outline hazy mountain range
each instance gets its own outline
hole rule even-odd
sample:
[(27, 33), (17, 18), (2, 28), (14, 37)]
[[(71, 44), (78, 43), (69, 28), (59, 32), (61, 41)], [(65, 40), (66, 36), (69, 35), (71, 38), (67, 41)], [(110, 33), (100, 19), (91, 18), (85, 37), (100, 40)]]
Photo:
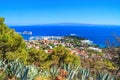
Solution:
[[(101, 24), (92, 24), (80, 23), (50, 23), (46, 24), (41, 24), (31, 25), (27, 24), (29, 25), (18, 25), (21, 26), (110, 26), (108, 27), (113, 26), (120, 26), (120, 25), (113, 25)], [(16, 26), (17, 26), (17, 25), (16, 24)]]

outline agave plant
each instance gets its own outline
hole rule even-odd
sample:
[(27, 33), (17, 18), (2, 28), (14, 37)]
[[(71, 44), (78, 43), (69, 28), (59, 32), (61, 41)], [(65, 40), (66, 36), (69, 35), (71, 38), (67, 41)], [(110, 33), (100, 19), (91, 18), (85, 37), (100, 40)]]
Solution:
[(29, 64), (28, 69), (29, 69), (27, 79), (29, 80), (33, 80), (38, 74), (39, 73), (37, 68), (33, 65), (30, 66)]
[(19, 60), (15, 60), (15, 61), (11, 63), (11, 67), (10, 68), (11, 74), (15, 75), (15, 76), (20, 78), (20, 80), (33, 80), (34, 79), (37, 74), (38, 76), (38, 69), (33, 65), (25, 66), (22, 64), (17, 61)]
[(90, 74), (89, 70), (80, 68), (78, 72), (78, 78), (82, 78), (79, 80), (84, 80), (88, 79)]
[(13, 75), (17, 77), (20, 77), (21, 72), (24, 66), (22, 66), (24, 65), (19, 62), (17, 61), (19, 60), (17, 60), (13, 61), (9, 66), (10, 66), (10, 69)]
[(63, 69), (67, 71), (67, 76), (65, 77), (69, 80), (71, 80), (76, 77), (74, 76), (76, 75), (79, 68), (79, 66), (75, 68), (71, 68), (73, 67), (69, 64), (64, 64), (63, 67)]
[(115, 80), (115, 78), (111, 76), (107, 73), (105, 74), (101, 74), (99, 73), (97, 77), (97, 80)]
[(24, 72), (23, 72), (25, 68), (25, 66), (19, 62), (18, 63), (18, 59), (12, 62), (8, 62), (10, 63), (6, 64), (7, 68), (5, 70), (6, 75), (7, 73), (7, 77), (11, 78), (14, 77), (18, 77), (22, 80), (24, 79), (22, 79), (23, 77), (22, 76)]
[(24, 67), (21, 72), (20, 75), (20, 80), (28, 80), (28, 76), (27, 78), (28, 75), (29, 69), (28, 67)]
[(55, 79), (56, 76), (59, 75), (60, 68), (58, 68), (58, 67), (54, 65), (54, 66), (51, 67), (50, 71), (50, 75), (52, 79)]
[(54, 65), (55, 66), (53, 66), (48, 70), (42, 69), (38, 69), (36, 66), (32, 65), (25, 66), (17, 60), (13, 61), (14, 62), (9, 62), (6, 64), (5, 65), (5, 61), (1, 61), (0, 59), (0, 69), (4, 69), (5, 70), (5, 74), (9, 77), (14, 76), (14, 77), (18, 77), (21, 80), (33, 80), (37, 75), (38, 77), (38, 79), (37, 80), (41, 79), (41, 78), (45, 80), (58, 80), (57, 78), (58, 78), (62, 80), (66, 80), (64, 79), (69, 80), (90, 80), (90, 77), (89, 79), (90, 75), (92, 79), (91, 80), (115, 80), (115, 78), (108, 74), (109, 73), (103, 74), (99, 73), (96, 78), (92, 77), (92, 76), (89, 71), (90, 70), (80, 68), (78, 65), (78, 67), (74, 67), (69, 64), (64, 64), (60, 69), (59, 67)]
[(3, 69), (3, 71), (7, 68), (7, 64), (4, 62), (7, 60), (2, 61), (4, 60), (0, 60), (0, 70)]

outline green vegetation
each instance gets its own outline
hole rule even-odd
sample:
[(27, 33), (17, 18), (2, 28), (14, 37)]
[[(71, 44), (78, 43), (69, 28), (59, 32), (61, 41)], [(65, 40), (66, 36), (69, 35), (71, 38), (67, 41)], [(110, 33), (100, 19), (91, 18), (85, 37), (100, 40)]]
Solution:
[[(105, 52), (107, 56), (108, 54), (110, 58), (109, 60), (113, 62), (115, 66), (116, 65), (117, 66), (117, 70), (115, 70), (116, 76), (118, 74), (119, 76), (120, 70), (120, 47), (116, 47), (108, 46), (108, 47), (104, 49), (104, 54)], [(119, 42), (119, 41), (118, 40), (118, 42)]]
[[(107, 74), (103, 73), (100, 73), (94, 76), (92, 76), (90, 72), (88, 71), (90, 70), (80, 68), (79, 66), (75, 68), (74, 66), (70, 66), (69, 64), (65, 64), (60, 68), (56, 66), (51, 66), (51, 68), (49, 70), (45, 69), (39, 69), (35, 66), (33, 65), (29, 65), (25, 66), (17, 60), (15, 60), (12, 62), (7, 63), (7, 64), (0, 60), (0, 66), (1, 64), (0, 68), (4, 70), (0, 73), (4, 73), (0, 75), (3, 75), (1, 76), (0, 77), (0, 79), (11, 80), (80, 80), (78, 79), (83, 80), (92, 80), (90, 79), (94, 80), (92, 79), (97, 80), (115, 80), (114, 76), (109, 75), (111, 74), (105, 73)], [(5, 64), (7, 65), (4, 65)]]
[[(57, 46), (51, 43), (49, 43), (50, 46), (54, 46), (51, 53), (46, 52), (45, 50), (50, 49), (45, 46), (41, 46), (40, 49), (33, 48), (35, 47), (29, 48), (27, 47), (25, 42), (21, 35), (20, 35), (13, 30), (6, 26), (4, 22), (4, 18), (0, 18), (0, 79), (4, 80), (114, 80), (113, 78), (117, 76), (112, 76), (110, 75), (116, 75), (114, 74), (115, 72), (118, 68), (118, 73), (119, 71), (118, 67), (119, 69), (118, 63), (116, 64), (114, 64), (115, 62), (109, 59), (108, 56), (106, 57), (107, 54), (101, 53), (103, 52), (99, 52), (92, 50), (88, 50), (87, 51), (87, 47), (91, 46), (86, 44), (85, 45), (81, 44), (81, 41), (79, 41), (85, 39), (73, 36), (68, 36), (61, 40), (62, 41), (66, 43), (69, 43), (73, 45), (73, 47), (71, 48), (71, 45), (68, 46), (68, 47), (60, 45), (57, 45)], [(84, 51), (82, 50), (77, 50), (84, 53), (80, 54), (77, 55), (73, 53), (72, 55), (70, 49), (71, 49), (75, 48), (77, 49), (81, 47), (85, 47), (86, 48)], [(105, 73), (103, 74), (99, 73), (101, 72)], [(118, 56), (117, 59), (119, 58)]]
[[(52, 53), (49, 55), (51, 56), (49, 56), (52, 61), (54, 61), (55, 61), (55, 64), (59, 64), (59, 67), (61, 67), (63, 63), (70, 64), (77, 66), (80, 65), (80, 57), (73, 54), (70, 54), (70, 50), (69, 50), (64, 47), (60, 45), (59, 46), (54, 48)], [(53, 63), (54, 63), (54, 62), (53, 62)]]
[(51, 54), (47, 54), (44, 50), (37, 50), (33, 48), (29, 49), (28, 50), (23, 39), (20, 35), (13, 30), (7, 27), (4, 23), (4, 18), (0, 18), (0, 55), (1, 59), (6, 59), (10, 61), (12, 61), (18, 58), (19, 60), (25, 64), (33, 64), (33, 63), (40, 67), (45, 68), (43, 67), (48, 68), (51, 66), (49, 65), (57, 65), (55, 64), (62, 66), (62, 64), (60, 63), (64, 62), (69, 64), (69, 63), (71, 64), (78, 65), (81, 63), (77, 61), (79, 61), (79, 57), (75, 55), (70, 54), (70, 51), (66, 49), (64, 48), (66, 47), (60, 46), (54, 48), (52, 53)]
[(50, 67), (51, 63), (51, 62), (48, 58), (49, 55), (47, 53), (46, 54), (44, 50), (37, 50), (33, 48), (28, 51), (28, 55), (29, 55), (27, 60), (28, 64), (32, 64), (35, 63), (33, 64), (42, 68), (45, 68), (46, 69)]
[(4, 23), (4, 18), (0, 18), (0, 56), (2, 59), (6, 59), (6, 58), (10, 59), (11, 57), (11, 59), (20, 58), (27, 57), (23, 55), (26, 55), (25, 48), (25, 46), (26, 48), (25, 43), (22, 37), (17, 33), (13, 30), (7, 27)]
[[(66, 36), (62, 39), (61, 40), (62, 42), (69, 43), (73, 45), (73, 47), (81, 47), (82, 45), (80, 40), (85, 40), (85, 38), (74, 36)], [(70, 47), (72, 46), (67, 46)]]
[[(83, 40), (88, 40), (86, 38), (75, 36), (65, 36), (65, 38), (64, 36), (62, 40), (61, 38), (61, 42), (67, 43), (71, 44), (70, 45), (66, 47), (70, 47), (74, 48), (74, 47), (78, 48), (83, 46), (87, 47), (91, 46), (98, 47), (98, 45), (94, 44), (84, 44), (80, 41)], [(71, 47), (71, 45), (72, 45), (72, 46)]]

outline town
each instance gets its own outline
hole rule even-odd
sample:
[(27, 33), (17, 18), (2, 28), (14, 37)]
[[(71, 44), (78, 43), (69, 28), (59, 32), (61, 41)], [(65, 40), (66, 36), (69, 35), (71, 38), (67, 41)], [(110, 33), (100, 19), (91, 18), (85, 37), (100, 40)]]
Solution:
[(71, 54), (74, 54), (87, 58), (89, 54), (88, 52), (90, 51), (94, 51), (100, 53), (102, 53), (102, 49), (101, 49), (97, 46), (95, 44), (94, 45), (92, 41), (84, 39), (79, 39), (79, 37), (75, 36), (68, 36), (64, 37), (56, 36), (42, 36), (38, 38), (37, 36), (37, 40), (35, 37), (32, 37), (32, 39), (28, 40), (25, 41), (27, 45), (28, 48), (33, 48), (33, 47), (37, 49), (38, 49), (42, 48), (45, 52), (50, 54), (51, 53), (52, 53), (54, 47), (57, 47), (59, 45), (65, 46), (68, 50), (69, 49)]

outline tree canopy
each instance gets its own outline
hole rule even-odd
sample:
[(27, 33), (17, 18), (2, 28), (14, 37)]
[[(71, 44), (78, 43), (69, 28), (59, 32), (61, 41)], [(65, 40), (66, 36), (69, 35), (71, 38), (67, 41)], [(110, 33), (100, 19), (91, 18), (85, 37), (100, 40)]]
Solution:
[(13, 57), (12, 55), (14, 55), (14, 58), (20, 58), (17, 56), (19, 52), (19, 54), (22, 54), (22, 52), (25, 54), (24, 50), (25, 52), (25, 46), (26, 48), (24, 40), (21, 35), (20, 35), (12, 29), (11, 29), (3, 22), (5, 21), (4, 18), (1, 17), (0, 20), (0, 56), (2, 59), (6, 58), (10, 59), (8, 58), (12, 56)]

